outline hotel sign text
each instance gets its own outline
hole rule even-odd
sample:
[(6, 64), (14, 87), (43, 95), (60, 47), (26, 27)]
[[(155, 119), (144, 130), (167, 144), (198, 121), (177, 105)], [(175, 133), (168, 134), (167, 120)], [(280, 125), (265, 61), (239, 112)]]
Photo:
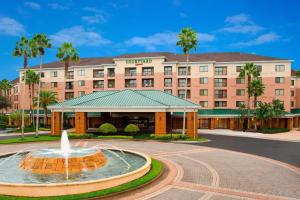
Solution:
[(139, 64), (148, 63), (152, 63), (152, 59), (151, 58), (147, 58), (145, 59), (130, 59), (126, 60), (126, 64)]

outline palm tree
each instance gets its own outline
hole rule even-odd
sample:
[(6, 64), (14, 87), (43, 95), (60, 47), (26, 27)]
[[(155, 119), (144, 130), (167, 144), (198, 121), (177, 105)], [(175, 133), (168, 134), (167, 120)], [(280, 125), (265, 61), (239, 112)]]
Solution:
[[(29, 90), (30, 106), (30, 110), (31, 112), (30, 113), (34, 112), (33, 111), (34, 101), (33, 103), (35, 90), (35, 85), (39, 83), (40, 78), (38, 74), (34, 71), (30, 69), (26, 71), (26, 79), (25, 84), (29, 85)], [(33, 120), (31, 116), (32, 123), (34, 123), (34, 118), (33, 116)]]
[(40, 93), (40, 97), (35, 99), (37, 103), (38, 99), (40, 100), (40, 105), (42, 109), (43, 107), (44, 113), (44, 126), (48, 125), (47, 124), (47, 110), (48, 112), (47, 106), (51, 105), (52, 104), (57, 103), (57, 93), (52, 91), (41, 91)]
[(51, 48), (52, 46), (50, 42), (50, 38), (49, 40), (46, 35), (41, 33), (39, 34), (34, 35), (33, 40), (34, 46), (36, 51), (39, 56), (40, 60), (39, 74), (38, 89), (37, 107), (36, 127), (36, 138), (38, 135), (39, 121), (39, 117), (40, 99), (40, 94), (41, 80), (40, 82), (42, 67), (42, 58), (45, 54), (45, 48)]
[(296, 73), (296, 77), (299, 78), (300, 78), (300, 70), (297, 70)]
[(2, 110), (2, 115), (4, 112), (4, 110), (11, 106), (11, 104), (7, 97), (0, 95), (0, 110)]
[[(246, 63), (242, 69), (241, 70), (239, 74), (239, 78), (246, 79), (247, 79), (247, 88), (248, 88), (252, 80), (253, 79), (257, 79), (260, 75), (260, 73), (257, 66), (253, 63)], [(249, 119), (250, 111), (250, 96), (248, 92), (247, 106), (248, 112), (248, 127), (249, 129), (250, 121), (250, 117)]]
[[(65, 99), (65, 94), (66, 80), (66, 76), (68, 72), (68, 69), (70, 65), (70, 62), (75, 62), (79, 61), (79, 56), (76, 48), (73, 47), (72, 43), (63, 43), (58, 49), (58, 54), (57, 52), (56, 57), (60, 59), (63, 63), (64, 61), (65, 70), (64, 75), (64, 79), (63, 96), (62, 101), (66, 100)], [(64, 120), (63, 116), (64, 114), (64, 109), (62, 105), (62, 110), (61, 119), (62, 117), (61, 126), (63, 130)]]
[(12, 85), (10, 81), (6, 79), (4, 79), (0, 81), (0, 91), (4, 94), (2, 95), (6, 97), (8, 96), (8, 92), (12, 87)]
[(276, 122), (277, 121), (276, 123), (278, 126), (279, 122), (279, 117), (282, 117), (285, 113), (285, 111), (284, 104), (282, 103), (283, 102), (277, 99), (275, 99), (272, 101), (273, 111), (273, 117), (276, 118)]
[[(26, 79), (26, 70), (28, 66), (28, 58), (36, 57), (35, 56), (32, 46), (32, 41), (27, 39), (26, 37), (22, 37), (21, 40), (16, 42), (16, 45), (13, 51), (12, 55), (16, 57), (23, 57), (24, 78), (24, 82)], [(23, 102), (22, 110), (22, 121), (21, 130), (21, 134), (22, 140), (24, 137), (24, 104)], [(24, 90), (25, 92), (26, 90), (26, 85), (25, 83)], [(25, 100), (25, 98), (21, 101), (24, 102)]]
[[(257, 105), (257, 100), (258, 96), (260, 96), (264, 94), (264, 91), (265, 87), (261, 81), (262, 80), (256, 79), (252, 81), (251, 80), (250, 86), (249, 84), (247, 92), (251, 98), (252, 95), (254, 98), (254, 110), (256, 109)], [(257, 128), (256, 119), (255, 122), (255, 131)]]
[[(196, 31), (195, 31), (191, 28), (183, 28), (178, 35), (178, 40), (176, 44), (176, 45), (181, 47), (183, 52), (186, 56), (186, 64), (185, 83), (185, 94), (184, 98), (186, 101), (187, 97), (187, 86), (188, 80), (187, 75), (188, 77), (189, 59), (189, 55), (191, 50), (196, 50), (196, 48), (198, 44), (198, 40)], [(185, 130), (186, 112), (186, 107), (184, 107), (183, 118), (183, 124), (182, 135), (185, 135)]]

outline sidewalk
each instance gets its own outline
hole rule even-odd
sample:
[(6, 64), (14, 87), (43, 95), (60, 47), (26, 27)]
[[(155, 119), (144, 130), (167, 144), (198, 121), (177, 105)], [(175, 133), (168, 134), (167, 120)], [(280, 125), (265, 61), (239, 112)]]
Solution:
[(293, 130), (289, 132), (273, 134), (265, 134), (261, 133), (247, 132), (235, 131), (227, 129), (211, 129), (213, 130), (207, 129), (198, 129), (198, 132), (201, 136), (201, 133), (206, 134), (220, 135), (231, 136), (245, 137), (256, 138), (264, 139), (277, 140), (283, 141), (300, 142), (300, 131)]
[[(13, 136), (19, 136), (22, 134), (20, 133), (0, 133), (0, 140), (2, 137)], [(50, 133), (50, 131), (39, 131), (39, 134), (42, 135), (46, 135)], [(28, 132), (23, 134), (26, 136), (27, 135), (33, 135), (36, 133), (34, 132)]]

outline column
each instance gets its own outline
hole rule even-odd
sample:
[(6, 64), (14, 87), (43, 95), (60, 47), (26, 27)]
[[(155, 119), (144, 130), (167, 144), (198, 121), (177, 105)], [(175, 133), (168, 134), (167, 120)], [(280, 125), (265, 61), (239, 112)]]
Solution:
[(293, 118), (287, 118), (287, 128), (290, 130), (294, 129), (293, 128)]
[(236, 129), (235, 124), (235, 118), (230, 118), (229, 121), (230, 119), (230, 124), (229, 129), (234, 130)]
[(51, 123), (51, 134), (54, 135), (61, 135), (61, 112), (52, 112)]
[(193, 138), (197, 138), (198, 137), (197, 130), (197, 123), (198, 119), (197, 119), (198, 117), (197, 112), (188, 112), (187, 115), (187, 135), (188, 135)]
[(76, 112), (75, 115), (75, 132), (78, 133), (82, 134), (86, 133), (87, 125), (87, 113), (85, 112)]
[(215, 119), (214, 118), (210, 118), (210, 129), (214, 129), (215, 127)]
[(155, 134), (160, 134), (158, 135), (166, 134), (167, 132), (167, 128), (166, 124), (167, 118), (166, 120), (167, 115), (166, 117), (166, 112), (156, 112), (155, 115)]

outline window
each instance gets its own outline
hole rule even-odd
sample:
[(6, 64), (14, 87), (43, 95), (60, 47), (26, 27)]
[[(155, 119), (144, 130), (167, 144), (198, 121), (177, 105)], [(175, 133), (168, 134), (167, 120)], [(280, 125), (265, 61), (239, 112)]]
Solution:
[(191, 74), (190, 72), (190, 68), (189, 66), (187, 71), (186, 68), (187, 67), (178, 67), (178, 75), (190, 75)]
[(237, 89), (236, 92), (236, 96), (244, 96), (245, 94), (245, 90), (243, 89)]
[(215, 78), (214, 81), (215, 87), (227, 87), (227, 79), (225, 78)]
[(291, 101), (291, 107), (294, 107), (294, 101)]
[(45, 77), (45, 73), (43, 72), (41, 72), (40, 75), (41, 78), (44, 78)]
[(97, 81), (93, 81), (93, 88), (104, 88), (104, 80), (95, 80)]
[(128, 88), (132, 88), (137, 86), (136, 83), (136, 79), (126, 79), (125, 82), (125, 87)]
[(204, 108), (208, 107), (208, 101), (201, 101), (200, 100), (199, 105)]
[(136, 76), (137, 72), (136, 73), (136, 68), (125, 68), (125, 76)]
[(245, 83), (245, 79), (240, 78), (236, 78), (236, 84), (244, 84)]
[(154, 87), (154, 79), (142, 79), (142, 87)]
[(74, 97), (74, 92), (66, 92), (65, 95), (65, 99), (67, 100), (75, 98)]
[(236, 107), (240, 107), (246, 104), (245, 103), (244, 101), (243, 101), (236, 101)]
[(208, 78), (206, 77), (201, 77), (200, 80), (200, 84), (208, 84)]
[(244, 69), (244, 66), (236, 66), (236, 72), (241, 72), (242, 69)]
[(46, 84), (45, 82), (41, 82), (40, 85), (41, 83), (41, 88), (45, 88)]
[(227, 67), (225, 66), (221, 66), (219, 67), (215, 67), (215, 75), (227, 75)]
[(66, 78), (69, 79), (74, 79), (74, 71), (68, 71), (66, 75)]
[(108, 72), (107, 76), (110, 77), (115, 77), (115, 69), (113, 68), (108, 68)]
[[(183, 99), (185, 98), (185, 90), (178, 90), (178, 97), (179, 97)], [(186, 98), (190, 98), (190, 90), (187, 90), (187, 93)]]
[(200, 96), (208, 96), (208, 89), (200, 89)]
[(215, 101), (215, 107), (227, 107), (227, 102), (225, 101)]
[(85, 95), (85, 91), (78, 91), (78, 96), (81, 97), (79, 96), (84, 96)]
[(85, 69), (79, 69), (77, 72), (78, 76), (85, 76)]
[(275, 89), (275, 95), (278, 96), (283, 96), (284, 94), (284, 89)]
[(285, 71), (285, 65), (275, 65), (275, 71), (277, 72), (281, 72)]
[(172, 78), (165, 78), (164, 81), (164, 87), (171, 87), (172, 85)]
[(100, 69), (98, 70), (93, 70), (93, 77), (95, 78), (99, 78), (104, 77), (104, 69)]
[(187, 86), (186, 83), (186, 79), (184, 78), (179, 78), (178, 81), (178, 87), (187, 87), (185, 86), (190, 87), (190, 80), (188, 77), (187, 82)]
[(262, 66), (260, 65), (256, 65), (257, 70), (260, 72), (262, 72)]
[(51, 82), (51, 88), (56, 88), (58, 84), (57, 82)]
[(295, 86), (295, 80), (291, 80), (291, 86)]
[(164, 75), (172, 75), (172, 66), (165, 66), (164, 69)]
[(275, 83), (284, 83), (284, 77), (275, 77)]
[(152, 67), (146, 67), (142, 69), (142, 72), (143, 76), (153, 76), (154, 74), (154, 68)]
[(85, 81), (83, 80), (79, 80), (78, 83), (79, 88), (80, 87), (85, 86)]
[(295, 95), (295, 91), (293, 90), (291, 90), (291, 96), (294, 97)]
[(227, 90), (215, 90), (215, 98), (227, 98)]
[(199, 69), (200, 72), (208, 72), (208, 66), (200, 66)]
[(108, 88), (115, 88), (115, 81), (113, 78), (112, 80), (108, 80)]
[(172, 94), (172, 89), (165, 89), (164, 92), (170, 94)]
[(58, 76), (57, 71), (51, 71), (50, 74), (51, 77), (57, 77)]
[(66, 82), (65, 88), (68, 89), (74, 89), (74, 82)]

